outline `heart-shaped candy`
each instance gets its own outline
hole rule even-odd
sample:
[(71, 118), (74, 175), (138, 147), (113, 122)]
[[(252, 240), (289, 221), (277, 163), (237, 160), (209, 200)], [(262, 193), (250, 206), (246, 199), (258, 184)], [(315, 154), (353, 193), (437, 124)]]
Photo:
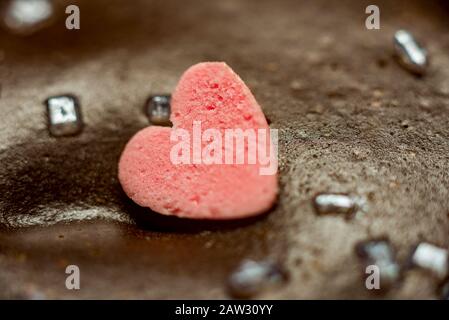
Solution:
[[(248, 88), (238, 76), (225, 63), (209, 62), (195, 65), (188, 69), (181, 78), (172, 96), (171, 105), (172, 112), (170, 119), (173, 124), (173, 128), (151, 126), (140, 131), (128, 142), (121, 156), (119, 164), (119, 179), (126, 194), (136, 203), (162, 214), (195, 219), (232, 219), (252, 216), (267, 211), (275, 201), (277, 193), (277, 148), (270, 149), (273, 145), (273, 136), (261, 109)], [(238, 134), (247, 133), (245, 143), (238, 145)], [(275, 169), (262, 172), (270, 166)], [(265, 157), (265, 161), (261, 161), (262, 153)]]

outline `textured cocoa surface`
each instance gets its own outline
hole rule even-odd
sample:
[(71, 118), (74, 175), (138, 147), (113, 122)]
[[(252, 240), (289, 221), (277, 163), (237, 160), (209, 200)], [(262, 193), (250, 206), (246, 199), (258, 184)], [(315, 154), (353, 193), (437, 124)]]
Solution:
[[(399, 260), (405, 261), (410, 248), (421, 239), (449, 247), (449, 6), (442, 1), (376, 1), (381, 10), (381, 31), (367, 31), (364, 26), (366, 1), (163, 1), (86, 0), (77, 2), (81, 9), (81, 31), (67, 31), (64, 27), (64, 12), (53, 26), (31, 37), (20, 38), (1, 31), (0, 58), (0, 298), (226, 298), (226, 276), (244, 258), (274, 258), (285, 264), (291, 275), (288, 285), (260, 294), (259, 298), (378, 298), (364, 289), (359, 262), (354, 253), (354, 243), (371, 237), (388, 236), (398, 251)], [(141, 108), (150, 94), (171, 92), (183, 70), (200, 61), (225, 61), (247, 82), (274, 128), (280, 129), (280, 194), (277, 206), (267, 215), (259, 219), (220, 226), (163, 221), (134, 205), (123, 195), (116, 176), (117, 161), (124, 144), (134, 133), (149, 124)], [(79, 97), (85, 121), (84, 131), (76, 138), (52, 138), (48, 133), (43, 102), (48, 96), (71, 92)], [(414, 77), (397, 65), (392, 56), (392, 34), (399, 28), (410, 29), (430, 51), (431, 67), (426, 78)], [(354, 193), (367, 198), (368, 211), (349, 221), (337, 216), (315, 216), (311, 203), (312, 195), (325, 191)], [(415, 269), (407, 273), (401, 286), (381, 296), (387, 298), (434, 298), (437, 282), (431, 275)], [(65, 288), (65, 266), (75, 264), (81, 268), (81, 290), (71, 292)]]

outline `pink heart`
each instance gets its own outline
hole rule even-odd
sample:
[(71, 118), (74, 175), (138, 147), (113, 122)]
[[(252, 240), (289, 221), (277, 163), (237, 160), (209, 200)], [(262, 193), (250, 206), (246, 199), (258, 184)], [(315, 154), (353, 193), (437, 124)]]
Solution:
[[(226, 129), (240, 129), (256, 132), (257, 148), (264, 144), (262, 139), (257, 136), (258, 131), (268, 131), (269, 127), (261, 109), (249, 89), (238, 76), (225, 63), (211, 62), (195, 65), (188, 69), (181, 78), (172, 96), (171, 105), (171, 120), (173, 128), (150, 126), (138, 132), (127, 144), (121, 156), (119, 164), (119, 179), (124, 190), (129, 197), (140, 206), (147, 207), (162, 214), (197, 219), (232, 219), (252, 216), (267, 211), (275, 201), (278, 189), (276, 170), (267, 175), (260, 174), (268, 163), (249, 162), (249, 154), (252, 150), (248, 140), (241, 155), (245, 156), (243, 164), (237, 163), (238, 151), (230, 159), (233, 164), (226, 164), (225, 155), (230, 150), (224, 139)], [(217, 144), (206, 153), (215, 163), (204, 163), (207, 157), (202, 153), (213, 140), (218, 143), (219, 133), (223, 136), (221, 149)], [(189, 136), (190, 146), (182, 150), (181, 136), (180, 131)], [(203, 135), (196, 147), (201, 146), (201, 153), (195, 151), (194, 135), (199, 132)], [(276, 158), (272, 150), (265, 153), (270, 156), (270, 165), (277, 167)], [(205, 134), (208, 129), (215, 134), (205, 138)], [(268, 132), (267, 145), (274, 137)], [(202, 130), (197, 131), (199, 123)]]

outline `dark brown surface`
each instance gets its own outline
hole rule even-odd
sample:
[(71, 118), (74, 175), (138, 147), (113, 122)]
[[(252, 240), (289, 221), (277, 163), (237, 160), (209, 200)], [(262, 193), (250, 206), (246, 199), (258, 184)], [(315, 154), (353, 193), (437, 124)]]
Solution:
[[(1, 31), (0, 60), (0, 224), (0, 298), (227, 298), (225, 282), (228, 272), (244, 258), (269, 257), (283, 261), (291, 273), (291, 280), (286, 286), (261, 295), (262, 298), (372, 298), (364, 288), (353, 244), (368, 237), (388, 235), (404, 260), (411, 246), (421, 239), (449, 247), (449, 18), (449, 7), (442, 1), (381, 1), (381, 31), (367, 31), (364, 26), (366, 2), (360, 1), (165, 1), (79, 0), (82, 16), (80, 32), (64, 30), (64, 14), (54, 26), (32, 37), (20, 39)], [(171, 92), (184, 69), (195, 63), (206, 60), (226, 61), (249, 85), (274, 127), (280, 129), (280, 178), (281, 192), (278, 205), (269, 215), (254, 222), (211, 231), (186, 230), (174, 231), (163, 225), (135, 224), (135, 218), (144, 213), (125, 198), (116, 177), (117, 160), (124, 145), (131, 135), (148, 124), (141, 107), (150, 94)], [(48, 96), (68, 92), (78, 95), (81, 102), (86, 125), (80, 137), (51, 138), (46, 129), (44, 101)], [(400, 68), (392, 58), (392, 35), (397, 28), (407, 28), (417, 36), (430, 51), (432, 67), (427, 77), (418, 79)], [(314, 194), (325, 191), (357, 193), (369, 199), (366, 214), (349, 221), (337, 216), (316, 217), (310, 201)], [(389, 298), (433, 298), (437, 281), (423, 272), (413, 271), (406, 274), (404, 285), (385, 296)], [(81, 268), (81, 291), (70, 291), (65, 288), (65, 266), (75, 264)]]

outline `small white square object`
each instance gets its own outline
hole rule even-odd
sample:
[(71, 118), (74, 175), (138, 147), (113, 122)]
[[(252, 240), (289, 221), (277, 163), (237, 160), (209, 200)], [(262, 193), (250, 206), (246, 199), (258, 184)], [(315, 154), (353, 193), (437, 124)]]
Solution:
[(449, 268), (449, 255), (448, 251), (444, 249), (428, 243), (420, 243), (416, 248), (412, 256), (412, 263), (417, 266), (431, 271), (437, 275), (438, 277), (443, 278), (448, 274)]
[(48, 98), (46, 101), (50, 133), (55, 136), (73, 135), (79, 133), (82, 128), (82, 122), (79, 104), (75, 96), (69, 95), (62, 95)]

